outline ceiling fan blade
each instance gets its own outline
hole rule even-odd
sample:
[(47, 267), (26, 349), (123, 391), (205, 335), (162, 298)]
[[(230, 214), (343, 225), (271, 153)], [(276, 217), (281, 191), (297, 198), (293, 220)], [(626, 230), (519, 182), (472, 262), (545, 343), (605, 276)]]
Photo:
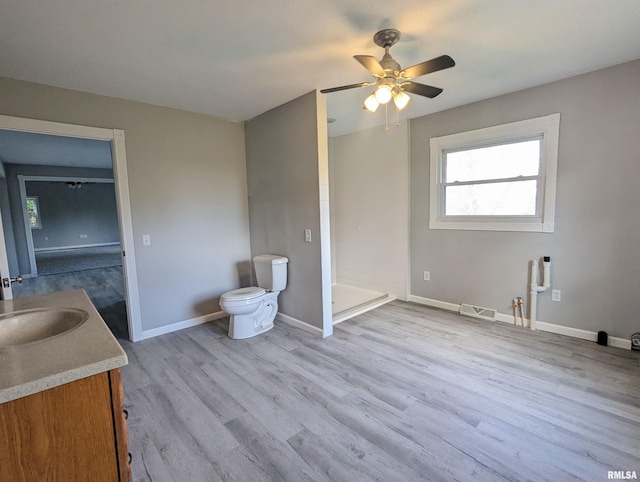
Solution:
[(321, 93), (328, 93), (340, 91), (354, 88), (363, 87), (367, 87), (374, 84), (376, 82), (362, 82), (364, 83), (353, 84), (320, 90)]
[(411, 79), (434, 72), (455, 66), (455, 62), (449, 55), (444, 55), (415, 65), (403, 70), (400, 75), (402, 77), (406, 79)]
[(353, 57), (371, 73), (375, 76), (380, 77), (384, 77), (385, 73), (384, 69), (376, 58), (372, 56), (364, 55), (356, 55)]
[(401, 85), (401, 89), (405, 91), (430, 98), (433, 98), (439, 95), (443, 90), (443, 89), (423, 84), (412, 82), (406, 82)]

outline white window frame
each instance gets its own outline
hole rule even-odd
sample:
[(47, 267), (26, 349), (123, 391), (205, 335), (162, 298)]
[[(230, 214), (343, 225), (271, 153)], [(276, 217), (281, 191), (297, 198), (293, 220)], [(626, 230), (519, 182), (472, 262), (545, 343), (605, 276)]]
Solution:
[[(547, 116), (450, 135), (430, 139), (430, 208), (429, 229), (515, 231), (553, 233), (555, 229), (555, 203), (560, 113)], [(540, 207), (537, 216), (445, 216), (444, 152), (454, 150), (478, 148), (503, 143), (513, 142), (541, 135), (540, 181), (538, 185), (538, 200)]]

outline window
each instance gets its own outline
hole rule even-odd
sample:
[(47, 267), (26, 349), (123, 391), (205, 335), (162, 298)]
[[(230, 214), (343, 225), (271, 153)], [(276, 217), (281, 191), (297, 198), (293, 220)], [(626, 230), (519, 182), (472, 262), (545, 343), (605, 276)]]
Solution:
[(549, 116), (431, 139), (431, 183), (429, 228), (434, 229), (450, 229), (553, 232), (559, 123), (560, 114), (554, 114)]
[(39, 202), (37, 196), (26, 197), (27, 210), (30, 227), (33, 229), (41, 229), (42, 227), (40, 217)]

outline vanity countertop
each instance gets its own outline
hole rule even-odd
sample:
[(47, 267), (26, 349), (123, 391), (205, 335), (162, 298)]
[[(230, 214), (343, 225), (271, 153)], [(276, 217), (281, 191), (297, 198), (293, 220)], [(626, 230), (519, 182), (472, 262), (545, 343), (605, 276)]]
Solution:
[(0, 314), (37, 308), (73, 308), (85, 310), (89, 315), (86, 321), (70, 331), (45, 339), (25, 344), (0, 347), (0, 404), (116, 368), (122, 367), (128, 363), (127, 356), (91, 302), (84, 290), (74, 290), (11, 300), (0, 301)]

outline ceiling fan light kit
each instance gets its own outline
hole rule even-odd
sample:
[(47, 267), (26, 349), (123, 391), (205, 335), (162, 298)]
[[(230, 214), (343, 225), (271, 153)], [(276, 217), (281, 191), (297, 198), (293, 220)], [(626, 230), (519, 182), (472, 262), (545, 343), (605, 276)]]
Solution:
[(376, 98), (375, 92), (374, 92), (365, 99), (364, 104), (364, 108), (365, 108), (371, 112), (375, 112), (378, 108), (380, 104)]
[(391, 88), (387, 85), (381, 85), (376, 89), (375, 93), (375, 97), (377, 101), (381, 104), (385, 104), (389, 102), (392, 97)]
[(408, 104), (410, 100), (410, 96), (409, 95), (402, 91), (398, 91), (394, 96), (394, 103), (398, 109), (399, 110), (403, 110)]
[(376, 86), (375, 91), (364, 100), (364, 108), (371, 112), (375, 112), (381, 104), (386, 105), (392, 98), (398, 111), (404, 109), (412, 98), (406, 92), (430, 98), (434, 98), (442, 92), (441, 88), (431, 86), (414, 82), (410, 79), (455, 66), (454, 60), (450, 56), (445, 55), (423, 62), (402, 70), (399, 64), (391, 56), (388, 49), (400, 40), (401, 33), (395, 29), (385, 29), (376, 33), (373, 38), (375, 44), (385, 49), (385, 53), (379, 62), (374, 56), (362, 55), (357, 55), (353, 57), (373, 75), (375, 80), (371, 82), (366, 82), (321, 90), (322, 93), (328, 93), (360, 87)]

